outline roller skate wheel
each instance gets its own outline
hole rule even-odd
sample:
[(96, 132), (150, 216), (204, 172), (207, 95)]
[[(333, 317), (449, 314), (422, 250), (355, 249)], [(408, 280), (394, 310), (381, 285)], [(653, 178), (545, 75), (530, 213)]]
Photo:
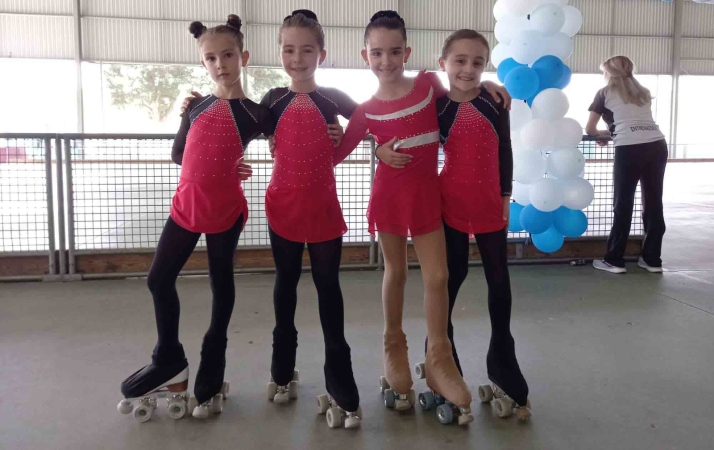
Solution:
[(153, 408), (149, 406), (144, 404), (139, 404), (133, 411), (133, 416), (138, 422), (143, 423), (147, 421), (151, 418), (153, 412)]
[(289, 397), (290, 399), (294, 399), (298, 398), (298, 381), (291, 381), (289, 384)]
[(426, 377), (425, 368), (425, 363), (421, 362), (421, 363), (416, 364), (414, 369), (416, 377), (419, 379), (423, 379)]
[(396, 399), (395, 403), (394, 408), (399, 411), (403, 411), (411, 409), (413, 405), (409, 400), (400, 399)]
[[(267, 396), (270, 401), (274, 401), (277, 391), (277, 384), (272, 381), (271, 380), (267, 385)], [(271, 379), (272, 380), (272, 376)]]
[(391, 389), (388, 388), (384, 390), (384, 403), (387, 408), (394, 408), (396, 399), (395, 391)]
[(121, 400), (117, 406), (117, 410), (122, 414), (129, 414), (132, 412), (133, 408), (132, 403), (127, 400)]
[(193, 409), (192, 416), (195, 418), (200, 419), (204, 419), (208, 417), (209, 415), (209, 409), (207, 405), (198, 405)]
[(274, 397), (273, 402), (276, 403), (281, 404), (289, 402), (290, 398), (290, 396), (288, 392), (278, 392)]
[(453, 422), (453, 410), (451, 406), (447, 404), (443, 404), (438, 406), (436, 411), (437, 417), (440, 423), (445, 424), (449, 424)]
[(474, 415), (470, 413), (465, 413), (467, 414), (463, 414), (459, 415), (458, 420), (458, 424), (461, 425), (466, 425), (474, 421)]
[(222, 395), (224, 400), (228, 398), (228, 395), (230, 391), (230, 386), (229, 382), (225, 382), (224, 380), (222, 387), (221, 392)]
[(344, 425), (345, 423), (345, 428), (349, 429), (352, 428), (356, 428), (360, 426), (361, 424), (361, 417), (358, 415), (354, 416), (348, 417), (345, 420)]
[(215, 395), (210, 403), (209, 407), (211, 412), (215, 414), (219, 414), (223, 412), (223, 404), (224, 402), (223, 395), (219, 393), (219, 394)]
[(293, 377), (292, 376), (292, 381), (299, 382), (299, 370), (294, 370)]
[(512, 413), (512, 408), (510, 400), (503, 398), (498, 398), (494, 403), (494, 407), (497, 415), (502, 418), (509, 417)]
[(339, 428), (342, 423), (342, 411), (336, 407), (332, 407), (327, 410), (326, 417), (327, 423), (330, 428)]
[(318, 414), (325, 414), (330, 407), (329, 400), (328, 396), (324, 394), (318, 396), (317, 399), (318, 410)]
[(434, 396), (432, 392), (428, 391), (419, 394), (419, 404), (423, 410), (429, 410), (433, 408), (435, 404)]
[(194, 411), (197, 406), (199, 406), (197, 400), (195, 396), (191, 396), (188, 401), (187, 410), (190, 411)]
[(383, 395), (385, 391), (390, 388), (390, 386), (386, 378), (387, 377), (382, 376), (381, 378), (380, 376), (380, 391)]
[(177, 401), (172, 401), (168, 403), (168, 413), (169, 417), (175, 420), (179, 419), (185, 416), (187, 409), (185, 400), (175, 400)]
[(481, 385), (478, 389), (478, 394), (480, 399), (482, 403), (487, 403), (492, 401), (494, 396), (492, 387), (489, 385)]

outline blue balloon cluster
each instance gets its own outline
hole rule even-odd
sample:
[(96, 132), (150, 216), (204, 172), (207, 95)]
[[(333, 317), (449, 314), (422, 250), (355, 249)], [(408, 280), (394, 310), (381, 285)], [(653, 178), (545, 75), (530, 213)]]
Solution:
[(523, 206), (515, 202), (510, 204), (510, 219), (508, 231), (513, 232), (526, 231), (532, 235), (532, 241), (539, 250), (545, 253), (552, 253), (560, 249), (564, 241), (564, 237), (575, 238), (583, 235), (588, 228), (588, 220), (583, 211), (570, 209), (566, 207), (562, 207), (552, 212), (543, 212), (537, 209), (532, 205)]
[(572, 70), (556, 56), (546, 55), (534, 62), (531, 67), (517, 62), (512, 58), (507, 58), (500, 63), (497, 70), (497, 75), (500, 81), (504, 83), (505, 87), (513, 98), (528, 101), (529, 106), (532, 105), (533, 100), (541, 91), (551, 88), (563, 89), (571, 82)]

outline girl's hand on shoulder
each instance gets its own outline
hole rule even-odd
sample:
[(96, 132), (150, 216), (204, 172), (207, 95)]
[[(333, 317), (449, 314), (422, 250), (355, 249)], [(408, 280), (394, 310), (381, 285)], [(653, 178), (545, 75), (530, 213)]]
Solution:
[(183, 116), (185, 112), (186, 112), (189, 105), (194, 99), (199, 99), (203, 97), (201, 94), (195, 91), (191, 91), (191, 96), (187, 97), (183, 100), (181, 108), (180, 107), (181, 112), (180, 116)]
[(332, 124), (328, 124), (328, 134), (330, 138), (333, 142), (334, 147), (339, 147), (342, 141), (344, 135), (344, 131), (342, 127), (339, 122), (337, 115), (335, 115), (335, 122)]
[(377, 147), (375, 154), (380, 160), (382, 162), (395, 169), (401, 169), (411, 162), (413, 156), (408, 154), (400, 153), (394, 150), (395, 144), (397, 139), (394, 136), (390, 141), (383, 145)]
[(486, 91), (498, 104), (503, 100), (503, 105), (505, 109), (510, 110), (511, 106), (512, 99), (505, 87), (490, 81), (484, 81), (480, 83), (480, 87)]
[(239, 178), (242, 181), (248, 180), (252, 175), (252, 169), (251, 165), (244, 163), (244, 157), (240, 157), (236, 163), (236, 167)]

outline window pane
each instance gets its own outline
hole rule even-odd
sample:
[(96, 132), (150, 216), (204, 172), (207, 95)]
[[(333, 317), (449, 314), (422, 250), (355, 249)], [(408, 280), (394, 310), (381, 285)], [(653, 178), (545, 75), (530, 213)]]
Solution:
[(74, 61), (0, 58), (0, 74), (2, 74), (3, 98), (4, 107), (0, 109), (0, 132), (22, 133), (65, 132), (77, 132), (77, 110), (76, 73)]
[(678, 120), (678, 142), (676, 157), (681, 158), (714, 158), (714, 135), (711, 129), (711, 106), (714, 102), (714, 76), (681, 76), (680, 81)]

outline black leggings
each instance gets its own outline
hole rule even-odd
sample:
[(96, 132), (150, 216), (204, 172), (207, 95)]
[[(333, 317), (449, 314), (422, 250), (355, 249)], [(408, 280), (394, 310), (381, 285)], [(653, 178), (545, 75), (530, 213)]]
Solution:
[[(170, 216), (163, 230), (148, 277), (147, 283), (153, 297), (158, 333), (158, 341), (153, 357), (155, 364), (169, 364), (185, 357), (183, 348), (179, 341), (179, 327), (180, 305), (176, 287), (176, 280), (181, 270), (192, 253), (201, 235), (182, 228)], [(210, 326), (204, 338), (204, 343), (222, 343), (224, 349), (227, 336), (227, 331), (235, 300), (235, 291), (233, 269), (234, 258), (243, 223), (243, 214), (229, 230), (219, 233), (206, 235), (210, 283), (213, 295), (212, 313)]]
[(661, 267), (661, 245), (666, 228), (663, 213), (663, 204), (662, 200), (664, 176), (668, 157), (668, 151), (665, 139), (650, 143), (616, 147), (613, 172), (614, 184), (614, 221), (608, 240), (605, 261), (615, 266), (625, 267), (624, 255), (631, 227), (635, 193), (638, 181), (641, 185), (642, 193), (643, 220), (645, 237), (641, 253), (643, 259), (649, 266)]
[[(521, 406), (526, 404), (528, 393), (528, 387), (517, 362), (515, 351), (515, 343), (510, 330), (510, 324), (512, 300), (507, 258), (507, 232), (505, 228), (503, 230), (475, 235), (476, 240), (481, 256), (488, 289), (488, 304), (492, 333), (487, 358), (487, 369), (489, 378), (500, 387)], [(452, 313), (459, 290), (468, 275), (469, 245), (469, 235), (455, 229), (444, 223), (447, 248), (449, 311), (448, 335), (452, 343), (454, 357), (459, 371), (463, 374), (454, 342), (454, 332), (452, 322)]]
[[(344, 317), (343, 298), (339, 283), (339, 273), (342, 245), (342, 237), (329, 241), (307, 244), (312, 268), (312, 277), (318, 293), (319, 313), (323, 331), (325, 346), (325, 357), (324, 372), (327, 391), (343, 409), (352, 412), (356, 411), (359, 405), (359, 396), (352, 369), (351, 358), (351, 351), (344, 334)], [(291, 381), (296, 362), (297, 334), (294, 319), (297, 303), (297, 287), (302, 271), (302, 257), (305, 244), (288, 240), (276, 234), (272, 229), (269, 229), (272, 250), (275, 262), (277, 275), (274, 290), (274, 307), (276, 323), (273, 333), (273, 348), (271, 374), (275, 383), (281, 386), (287, 385)]]

